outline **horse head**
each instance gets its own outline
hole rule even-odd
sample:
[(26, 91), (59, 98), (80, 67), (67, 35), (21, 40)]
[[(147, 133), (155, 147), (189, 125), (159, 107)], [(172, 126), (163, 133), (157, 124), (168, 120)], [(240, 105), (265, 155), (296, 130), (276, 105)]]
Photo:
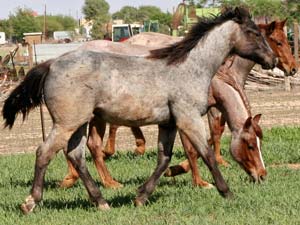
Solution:
[(277, 62), (276, 56), (270, 47), (265, 40), (258, 27), (251, 19), (249, 12), (243, 8), (236, 8), (235, 11), (236, 16), (233, 20), (238, 24), (240, 28), (234, 33), (235, 37), (233, 37), (233, 41), (234, 45), (232, 53), (251, 60), (259, 64), (261, 64), (264, 69), (270, 69), (275, 67)]
[(262, 131), (258, 123), (262, 114), (257, 114), (254, 118), (250, 117), (247, 119), (237, 135), (233, 135), (231, 145), (231, 153), (233, 157), (239, 164), (252, 178), (254, 182), (259, 182), (265, 179), (267, 174), (263, 160), (261, 152), (261, 147)]
[(297, 72), (297, 68), (295, 59), (292, 54), (291, 49), (284, 31), (284, 27), (287, 20), (286, 18), (285, 20), (281, 21), (274, 21), (268, 24), (260, 24), (258, 25), (261, 31), (265, 37), (270, 46), (278, 58), (279, 60), (277, 67), (283, 71), (287, 75), (293, 75)]

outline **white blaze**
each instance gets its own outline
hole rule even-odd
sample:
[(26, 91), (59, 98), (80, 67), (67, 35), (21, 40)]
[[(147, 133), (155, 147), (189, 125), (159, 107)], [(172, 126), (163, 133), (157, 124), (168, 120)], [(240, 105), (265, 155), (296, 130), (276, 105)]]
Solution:
[(265, 165), (262, 157), (261, 148), (260, 141), (259, 137), (256, 136), (257, 144), (260, 158), (261, 161), (264, 169), (265, 169)]

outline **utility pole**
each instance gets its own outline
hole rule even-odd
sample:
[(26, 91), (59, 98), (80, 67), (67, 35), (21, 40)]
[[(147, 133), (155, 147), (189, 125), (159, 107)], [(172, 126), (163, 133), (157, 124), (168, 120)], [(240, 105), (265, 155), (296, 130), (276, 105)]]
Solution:
[(45, 42), (47, 38), (47, 27), (46, 23), (47, 25), (46, 14), (46, 4), (45, 2), (44, 9), (44, 19), (43, 34), (43, 42)]

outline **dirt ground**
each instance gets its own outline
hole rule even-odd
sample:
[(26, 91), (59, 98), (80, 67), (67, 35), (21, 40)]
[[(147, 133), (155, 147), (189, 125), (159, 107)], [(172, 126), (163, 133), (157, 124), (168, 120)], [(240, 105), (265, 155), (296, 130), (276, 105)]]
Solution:
[[(251, 103), (252, 111), (253, 115), (260, 113), (263, 115), (260, 123), (263, 128), (270, 128), (276, 126), (300, 126), (300, 88), (295, 88), (288, 92), (282, 90), (282, 88), (272, 88), (268, 90), (261, 90), (248, 84), (246, 87), (246, 91)], [(29, 117), (23, 124), (21, 116), (19, 116), (12, 130), (0, 128), (0, 154), (13, 154), (29, 152), (34, 152), (39, 143), (42, 141), (42, 137), (40, 117), (40, 110), (36, 109), (29, 114)], [(117, 149), (128, 150), (134, 150), (135, 144), (133, 137), (130, 132), (130, 129), (123, 127), (119, 129), (117, 136)], [(156, 126), (148, 126), (142, 128), (147, 142), (147, 147), (150, 148), (156, 147), (157, 139), (157, 130)], [(46, 132), (50, 130), (52, 123), (45, 107), (43, 110), (45, 116)], [(181, 145), (177, 136), (176, 145)], [(0, 106), (2, 109), (2, 103), (1, 101)]]

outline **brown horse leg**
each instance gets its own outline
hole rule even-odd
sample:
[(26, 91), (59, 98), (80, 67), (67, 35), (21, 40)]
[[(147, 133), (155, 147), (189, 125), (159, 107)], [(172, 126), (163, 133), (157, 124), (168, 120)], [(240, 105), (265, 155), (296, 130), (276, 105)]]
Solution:
[(115, 153), (115, 146), (116, 134), (117, 130), (119, 127), (118, 125), (110, 124), (109, 127), (109, 134), (107, 142), (103, 151), (104, 155), (105, 153), (105, 158), (107, 158), (111, 156)]
[[(71, 162), (67, 159), (68, 169), (68, 173), (67, 174), (64, 178), (63, 181), (60, 182), (60, 187), (63, 188), (69, 188), (73, 186), (75, 184), (79, 177), (79, 175), (76, 170), (73, 166)], [(67, 156), (65, 157), (67, 158)]]
[(36, 152), (36, 156), (34, 176), (33, 183), (30, 195), (26, 198), (25, 203), (21, 204), (21, 209), (24, 214), (27, 214), (33, 211), (37, 203), (41, 201), (43, 192), (44, 178), (47, 167), (53, 157), (55, 156), (56, 152), (65, 147), (69, 138), (71, 135), (71, 133), (66, 131), (55, 125), (54, 126), (46, 140), (46, 141), (39, 146)]
[(176, 128), (174, 125), (166, 126), (161, 126), (160, 124), (159, 128), (158, 153), (158, 158), (157, 165), (154, 172), (153, 173), (143, 185), (138, 188), (138, 194), (135, 200), (135, 206), (139, 206), (143, 205), (154, 190), (155, 187), (158, 182), (159, 179), (163, 172), (166, 170), (171, 159), (172, 154), (172, 150), (176, 134)]
[(138, 127), (131, 127), (131, 130), (135, 138), (136, 143), (136, 147), (135, 152), (136, 154), (140, 155), (144, 154), (145, 150), (145, 143), (146, 143), (142, 130)]
[(199, 171), (197, 167), (197, 160), (200, 156), (199, 154), (194, 148), (189, 140), (186, 135), (185, 135), (181, 132), (179, 132), (182, 143), (184, 147), (189, 164), (191, 168), (192, 174), (193, 183), (195, 186), (199, 186), (204, 188), (208, 188), (209, 189), (213, 187), (213, 185), (203, 180), (202, 179), (199, 173)]
[(207, 113), (211, 137), (208, 142), (209, 142), (209, 144), (213, 146), (216, 159), (216, 160), (219, 165), (228, 166), (229, 164), (228, 162), (224, 160), (221, 154), (221, 137), (225, 129), (225, 123), (226, 121), (223, 115), (224, 114), (220, 114), (219, 111), (215, 111), (212, 109)]
[[(89, 127), (89, 135), (87, 144), (90, 151), (96, 167), (99, 175), (101, 179), (104, 186), (104, 187), (111, 188), (119, 188), (123, 185), (113, 179), (109, 172), (107, 168), (104, 160), (107, 155), (102, 151), (102, 145), (103, 137), (105, 132), (106, 124), (104, 121), (99, 118), (95, 116), (90, 122)], [(117, 126), (113, 125), (112, 128), (116, 130)]]
[(96, 206), (100, 209), (105, 209), (103, 210), (109, 209), (109, 205), (106, 202), (102, 196), (102, 195), (95, 182), (91, 176), (87, 168), (85, 160), (85, 154), (86, 136), (86, 132), (87, 124), (86, 124), (82, 126), (72, 135), (72, 136), (69, 141), (67, 149), (67, 156), (68, 158), (72, 163), (74, 167), (77, 171), (79, 175), (83, 182), (83, 183), (87, 190), (91, 201), (96, 204)]
[(185, 152), (188, 159), (175, 166), (169, 167), (164, 175), (169, 177), (171, 176), (173, 177), (183, 173), (187, 173), (191, 168), (192, 172), (192, 175), (193, 185), (209, 189), (213, 187), (213, 185), (203, 180), (202, 179), (199, 173), (197, 166), (197, 159), (200, 157), (198, 153), (194, 148), (189, 140), (186, 135), (185, 135), (181, 132), (179, 132), (182, 143), (184, 147)]

